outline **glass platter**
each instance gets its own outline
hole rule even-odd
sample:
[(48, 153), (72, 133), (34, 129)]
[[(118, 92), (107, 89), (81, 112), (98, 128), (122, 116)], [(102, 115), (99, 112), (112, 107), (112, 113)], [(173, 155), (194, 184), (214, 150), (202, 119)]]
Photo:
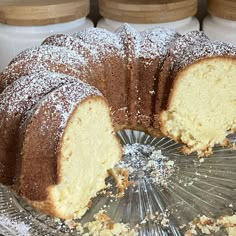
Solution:
[[(155, 138), (138, 131), (123, 130), (117, 134), (123, 146), (124, 154), (120, 164), (118, 166), (129, 170), (129, 180), (130, 184), (125, 191), (123, 196), (114, 199), (117, 189), (112, 177), (108, 177), (107, 182), (110, 186), (107, 190), (100, 193), (97, 197), (93, 199), (91, 207), (79, 222), (83, 224), (93, 220), (94, 215), (103, 209), (114, 223), (127, 223), (131, 229), (135, 228), (139, 235), (151, 236), (157, 235), (164, 236), (171, 235), (175, 236), (184, 235), (189, 225), (195, 218), (204, 215), (215, 219), (221, 216), (235, 214), (236, 210), (236, 151), (228, 148), (215, 147), (213, 155), (208, 158), (200, 159), (195, 155), (184, 156), (179, 150), (182, 146), (166, 138)], [(77, 231), (70, 228), (61, 221), (45, 215), (36, 212), (6, 187), (0, 185), (0, 234), (7, 236), (14, 235), (81, 235)], [(211, 235), (227, 235), (226, 229), (222, 227)], [(236, 140), (236, 134), (229, 136), (231, 143), (235, 144)], [(197, 235), (204, 235), (200, 229), (196, 228)]]

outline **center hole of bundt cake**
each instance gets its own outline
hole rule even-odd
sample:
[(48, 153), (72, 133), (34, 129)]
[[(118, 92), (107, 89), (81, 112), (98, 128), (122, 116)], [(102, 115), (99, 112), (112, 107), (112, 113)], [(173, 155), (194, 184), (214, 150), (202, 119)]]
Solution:
[(123, 146), (123, 150), (124, 154), (121, 161), (117, 165), (117, 167), (127, 169), (129, 172), (129, 178), (132, 182), (138, 179), (144, 178), (153, 184), (158, 185), (163, 185), (167, 184), (169, 178), (174, 174), (175, 170), (174, 161), (168, 157), (163, 154), (162, 151), (153, 145), (148, 144), (136, 143), (131, 144), (127, 144)]
[(69, 217), (73, 216), (76, 217), (83, 215), (87, 208), (88, 202), (101, 189), (105, 187), (104, 181), (107, 174), (106, 170), (114, 166), (120, 156), (119, 150), (120, 150), (118, 142), (114, 135), (112, 124), (109, 114), (109, 109), (104, 100), (100, 96), (92, 99), (88, 99), (82, 102), (74, 112), (69, 121), (63, 137), (62, 144), (58, 166), (59, 178), (59, 184), (54, 187), (53, 193), (57, 202), (65, 216)]

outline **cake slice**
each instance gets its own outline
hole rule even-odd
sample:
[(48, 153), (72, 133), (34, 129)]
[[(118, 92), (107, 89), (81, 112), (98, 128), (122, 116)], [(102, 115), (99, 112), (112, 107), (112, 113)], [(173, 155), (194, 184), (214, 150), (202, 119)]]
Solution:
[(113, 167), (120, 158), (122, 153), (120, 145), (115, 134), (110, 116), (110, 111), (106, 101), (97, 89), (81, 82), (77, 82), (72, 84), (62, 86), (47, 95), (30, 111), (22, 122), (21, 129), (20, 154), (18, 175), (18, 182), (15, 188), (26, 201), (40, 211), (59, 218), (65, 219), (81, 217), (87, 209), (90, 199), (95, 196), (99, 190), (105, 188), (105, 179), (107, 175), (107, 170)]
[(174, 45), (170, 50), (171, 72), (169, 77), (166, 81), (165, 92), (168, 96), (163, 98), (162, 105), (163, 110), (160, 115), (160, 128), (163, 134), (177, 141), (185, 144), (184, 151), (187, 154), (197, 151), (199, 156), (208, 155), (212, 153), (212, 148), (215, 144), (226, 145), (228, 144), (226, 137), (230, 132), (235, 132), (236, 128), (236, 48), (232, 45), (220, 42), (211, 42), (202, 32), (194, 31), (182, 36), (177, 39)]

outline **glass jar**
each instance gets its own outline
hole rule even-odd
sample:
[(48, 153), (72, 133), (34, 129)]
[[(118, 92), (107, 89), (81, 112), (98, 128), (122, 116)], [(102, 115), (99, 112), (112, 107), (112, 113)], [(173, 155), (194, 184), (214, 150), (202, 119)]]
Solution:
[(208, 11), (209, 15), (204, 18), (203, 23), (203, 30), (208, 36), (210, 38), (213, 40), (219, 40), (231, 43), (235, 45), (236, 45), (236, 1), (230, 0), (209, 0), (208, 3)]
[(44, 39), (50, 35), (58, 33), (72, 34), (82, 29), (94, 26), (92, 21), (87, 18), (86, 17), (89, 12), (89, 0), (73, 0), (69, 1), (63, 0), (47, 0), (33, 1), (29, 0), (11, 1), (4, 0), (0, 4), (0, 55), (1, 53), (0, 62), (0, 71), (19, 53), (27, 48), (39, 45)]
[(104, 28), (111, 31), (115, 30), (124, 23), (128, 23), (138, 30), (140, 31), (144, 30), (153, 26), (162, 26), (174, 29), (180, 33), (184, 33), (193, 30), (199, 30), (199, 22), (196, 17), (194, 17), (197, 11), (197, 0), (163, 0), (159, 1), (151, 0), (143, 1), (145, 0), (99, 0), (99, 11), (103, 18), (98, 22), (97, 27)]

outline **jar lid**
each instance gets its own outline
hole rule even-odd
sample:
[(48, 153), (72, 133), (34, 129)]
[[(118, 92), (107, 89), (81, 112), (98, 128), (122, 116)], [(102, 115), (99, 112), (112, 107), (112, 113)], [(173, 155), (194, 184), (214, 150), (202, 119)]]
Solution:
[(234, 0), (208, 0), (208, 11), (211, 15), (219, 17), (230, 20), (236, 20), (236, 1)]
[(100, 14), (104, 17), (112, 20), (130, 23), (160, 23), (180, 20), (186, 18), (190, 17), (196, 14), (197, 10), (197, 0), (99, 0), (99, 8)]
[(2, 0), (0, 3), (0, 22), (11, 25), (30, 26), (34, 26), (51, 24), (60, 23), (71, 21), (81, 18), (85, 16), (89, 13), (89, 0), (27, 0)]

